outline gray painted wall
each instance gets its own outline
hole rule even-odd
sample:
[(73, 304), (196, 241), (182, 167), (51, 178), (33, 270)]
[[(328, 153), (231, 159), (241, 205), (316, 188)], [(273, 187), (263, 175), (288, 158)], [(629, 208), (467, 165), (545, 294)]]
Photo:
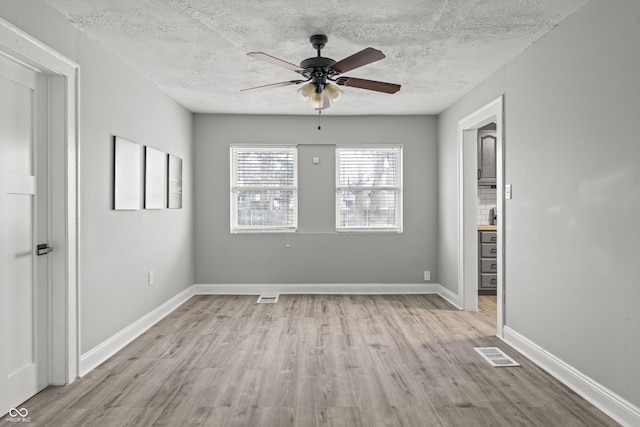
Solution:
[[(80, 64), (80, 154), (80, 248), (81, 348), (83, 353), (109, 338), (183, 290), (193, 284), (193, 236), (191, 179), (192, 163), (192, 115), (112, 54), (78, 32), (62, 17), (39, 0), (9, 0), (0, 2), (0, 16)], [(185, 195), (183, 209), (151, 211), (112, 211), (112, 188), (113, 148), (112, 135), (118, 135), (143, 145), (148, 145), (183, 158)], [(155, 285), (147, 286), (147, 270), (155, 270)]]
[(640, 324), (638, 267), (640, 234), (637, 221), (640, 210), (640, 147), (637, 124), (640, 119), (640, 3), (634, 0), (593, 0), (445, 112), (439, 118), (439, 227), (440, 282), (453, 292), (457, 291), (457, 177), (456, 122), (503, 93), (505, 102), (505, 182), (513, 185), (513, 198), (505, 203), (506, 325), (637, 406), (640, 402), (640, 338)]
[[(436, 119), (432, 117), (341, 117), (323, 116), (321, 132), (317, 130), (317, 116), (251, 116), (195, 115), (195, 214), (196, 282), (229, 284), (316, 283), (423, 283), (423, 270), (431, 270), (433, 282), (437, 281), (437, 168)], [(294, 234), (230, 234), (229, 186), (229, 146), (233, 143), (299, 143), (299, 232)], [(404, 233), (335, 234), (335, 173), (334, 144), (358, 144), (401, 143), (404, 147)], [(312, 163), (313, 156), (321, 158), (318, 166)]]
[[(191, 115), (105, 50), (78, 33), (40, 0), (5, 0), (0, 3), (0, 16), (81, 64), (81, 297), (82, 351), (89, 350), (194, 282), (192, 258), (196, 261), (195, 283), (421, 282), (423, 270), (431, 270), (434, 279), (453, 291), (457, 290), (457, 166), (455, 131), (458, 120), (501, 94), (505, 94), (506, 182), (513, 184), (514, 198), (506, 203), (506, 321), (507, 325), (636, 405), (640, 405), (640, 340), (636, 337), (640, 326), (640, 291), (636, 271), (640, 233), (635, 220), (640, 207), (640, 146), (636, 126), (640, 109), (639, 83), (640, 4), (633, 0), (593, 0), (443, 114), (438, 120), (428, 117), (324, 117), (324, 130), (316, 131), (316, 117), (265, 117), (195, 116), (193, 158)], [(301, 228), (304, 232), (293, 235), (230, 235), (229, 230), (229, 176), (228, 145), (233, 142), (305, 142), (301, 152)], [(404, 234), (337, 235), (330, 233), (333, 217), (333, 188), (324, 185), (333, 178), (332, 143), (402, 142), (405, 146), (405, 230)], [(119, 212), (111, 211), (111, 134), (116, 134), (184, 157), (185, 208), (179, 211)], [(156, 270), (156, 286), (146, 287), (146, 271)], [(321, 164), (314, 168), (309, 163), (311, 156), (321, 156)], [(193, 167), (197, 170), (193, 197), (190, 191)], [(193, 216), (198, 231), (193, 252)], [(314, 191), (319, 195), (318, 201), (303, 199)]]

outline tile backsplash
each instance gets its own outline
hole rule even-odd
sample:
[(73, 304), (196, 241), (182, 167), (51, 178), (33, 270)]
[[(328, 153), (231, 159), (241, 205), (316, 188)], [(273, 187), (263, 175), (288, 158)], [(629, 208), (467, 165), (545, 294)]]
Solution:
[(496, 208), (497, 200), (497, 195), (496, 188), (480, 187), (477, 190), (477, 224), (490, 224), (489, 213), (490, 208)]

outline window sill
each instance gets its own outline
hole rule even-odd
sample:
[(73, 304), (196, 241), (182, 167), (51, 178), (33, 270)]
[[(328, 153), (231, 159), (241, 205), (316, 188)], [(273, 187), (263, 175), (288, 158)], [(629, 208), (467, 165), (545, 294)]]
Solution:
[(347, 229), (337, 229), (336, 232), (340, 234), (352, 233), (356, 233), (361, 234), (359, 233), (375, 234), (379, 233), (384, 234), (393, 233), (400, 234), (404, 233), (402, 229), (392, 228), (394, 229), (382, 228), (365, 228), (367, 229), (359, 228), (349, 228)]
[(287, 234), (296, 233), (298, 229), (238, 229), (234, 230), (230, 230), (230, 234), (275, 234), (280, 233)]

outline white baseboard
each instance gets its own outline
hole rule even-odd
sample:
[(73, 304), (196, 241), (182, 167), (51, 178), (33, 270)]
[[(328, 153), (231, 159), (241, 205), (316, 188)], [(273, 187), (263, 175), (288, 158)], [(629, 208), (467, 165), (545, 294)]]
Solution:
[(193, 286), (195, 295), (257, 295), (265, 293), (290, 294), (437, 294), (440, 285), (436, 283), (396, 284), (350, 283), (342, 284), (197, 284)]
[(159, 321), (165, 317), (193, 296), (193, 286), (191, 286), (158, 307), (108, 339), (80, 356), (79, 376), (82, 377), (112, 356)]
[(640, 426), (640, 409), (620, 396), (582, 373), (512, 329), (506, 326), (503, 328), (505, 342), (520, 352), (550, 374), (616, 421), (624, 426)]
[(442, 285), (438, 285), (438, 289), (437, 294), (455, 307), (460, 310), (463, 310), (462, 304), (460, 302), (459, 296), (454, 293)]

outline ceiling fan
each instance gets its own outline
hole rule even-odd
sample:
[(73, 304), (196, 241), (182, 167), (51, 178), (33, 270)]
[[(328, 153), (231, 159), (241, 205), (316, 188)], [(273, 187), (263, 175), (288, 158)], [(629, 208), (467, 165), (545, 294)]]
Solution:
[(304, 101), (309, 102), (317, 111), (329, 108), (332, 102), (336, 102), (342, 94), (342, 90), (337, 86), (346, 86), (392, 94), (398, 92), (401, 86), (396, 84), (343, 76), (341, 74), (385, 58), (384, 54), (379, 50), (369, 47), (337, 62), (332, 59), (321, 56), (321, 51), (325, 46), (328, 40), (326, 35), (311, 35), (310, 40), (311, 44), (317, 51), (317, 56), (303, 60), (299, 66), (277, 58), (262, 52), (249, 52), (248, 56), (294, 71), (301, 75), (304, 79), (292, 80), (245, 89), (241, 92), (252, 92), (292, 85), (304, 84), (297, 90), (298, 94)]

